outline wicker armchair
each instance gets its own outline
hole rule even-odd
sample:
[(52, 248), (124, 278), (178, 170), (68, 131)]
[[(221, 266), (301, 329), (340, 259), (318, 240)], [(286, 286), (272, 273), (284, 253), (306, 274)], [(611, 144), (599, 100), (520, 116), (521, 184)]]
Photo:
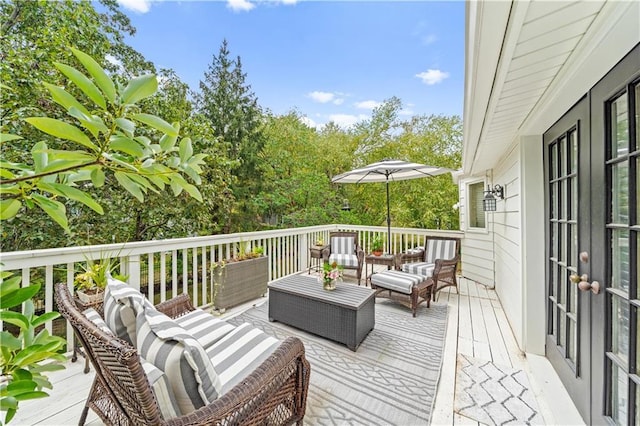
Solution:
[(363, 265), (364, 263), (364, 251), (360, 246), (358, 240), (358, 233), (350, 231), (336, 231), (329, 234), (329, 243), (328, 247), (324, 249), (322, 254), (324, 262), (335, 262), (346, 269), (351, 269), (356, 270), (358, 282), (360, 286)]
[[(297, 338), (287, 338), (280, 345), (265, 361), (237, 385), (213, 402), (189, 414), (169, 419), (164, 419), (143, 368), (137, 351), (130, 344), (101, 330), (80, 311), (65, 284), (57, 284), (54, 288), (59, 311), (70, 323), (96, 371), (96, 376), (80, 419), (79, 424), (84, 424), (89, 408), (93, 409), (106, 424), (139, 425), (211, 425), (228, 425), (301, 424), (305, 413), (310, 367), (305, 357), (303, 343)], [(189, 296), (185, 294), (155, 306), (158, 310), (173, 318), (180, 316), (193, 310)]]
[(423, 248), (416, 249), (403, 253), (397, 254), (395, 261), (397, 270), (433, 278), (432, 296), (435, 301), (437, 292), (448, 286), (454, 286), (458, 293), (456, 273), (457, 265), (460, 259), (460, 239), (455, 238), (433, 237), (427, 237)]

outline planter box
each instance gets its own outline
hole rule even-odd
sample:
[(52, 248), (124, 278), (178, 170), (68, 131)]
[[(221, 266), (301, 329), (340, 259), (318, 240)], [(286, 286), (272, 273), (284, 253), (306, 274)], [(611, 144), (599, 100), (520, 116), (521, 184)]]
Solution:
[(266, 295), (267, 291), (268, 277), (268, 257), (264, 256), (258, 258), (245, 260), (237, 262), (231, 262), (227, 263), (219, 274), (215, 271), (214, 280), (216, 284), (215, 295), (213, 304), (216, 309), (223, 310)]

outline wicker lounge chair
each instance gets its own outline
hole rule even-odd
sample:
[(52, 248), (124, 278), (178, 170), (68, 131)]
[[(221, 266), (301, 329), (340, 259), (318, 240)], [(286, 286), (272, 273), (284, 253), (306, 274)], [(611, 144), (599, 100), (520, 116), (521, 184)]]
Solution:
[(364, 251), (360, 246), (358, 240), (358, 233), (350, 231), (336, 231), (329, 234), (329, 246), (323, 250), (323, 260), (330, 263), (335, 262), (346, 269), (351, 269), (356, 270), (358, 282), (360, 286), (362, 270), (364, 261)]
[(432, 292), (433, 300), (436, 300), (436, 294), (445, 287), (454, 286), (458, 293), (456, 274), (457, 265), (460, 259), (460, 239), (455, 238), (433, 237), (426, 237), (425, 246), (396, 255), (396, 269), (409, 273), (432, 278), (433, 282)]
[[(204, 424), (227, 425), (301, 424), (305, 414), (310, 368), (304, 354), (304, 346), (300, 340), (290, 337), (281, 342), (275, 351), (241, 381), (214, 401), (186, 415), (164, 419), (137, 350), (127, 342), (104, 331), (82, 313), (64, 284), (58, 284), (54, 287), (59, 311), (70, 323), (96, 371), (96, 375), (79, 423), (84, 424), (89, 408), (93, 409), (106, 424), (141, 425), (188, 425)], [(180, 317), (194, 310), (188, 295), (184, 294), (156, 306), (157, 310), (172, 318)]]

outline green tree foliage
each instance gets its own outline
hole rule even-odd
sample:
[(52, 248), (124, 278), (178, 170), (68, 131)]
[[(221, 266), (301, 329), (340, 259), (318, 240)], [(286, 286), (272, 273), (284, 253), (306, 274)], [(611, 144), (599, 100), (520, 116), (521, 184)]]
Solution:
[[(0, 192), (0, 219), (9, 220), (18, 215), (25, 208), (39, 207), (66, 231), (70, 231), (65, 204), (58, 199), (69, 199), (83, 204), (99, 214), (103, 213), (102, 207), (84, 188), (104, 186), (107, 173), (124, 189), (143, 203), (146, 192), (158, 192), (169, 186), (177, 197), (183, 190), (198, 200), (202, 199), (199, 191), (188, 179), (199, 185), (204, 154), (194, 154), (191, 140), (183, 137), (178, 144), (179, 123), (170, 124), (156, 116), (140, 111), (136, 103), (155, 94), (158, 83), (154, 74), (133, 78), (124, 85), (115, 85), (103, 69), (89, 55), (72, 48), (73, 53), (86, 70), (86, 74), (65, 64), (53, 63), (84, 96), (81, 102), (63, 88), (44, 83), (52, 99), (67, 111), (69, 121), (45, 117), (29, 117), (24, 120), (48, 136), (48, 141), (42, 140), (32, 144), (30, 163), (10, 162), (1, 157)], [(3, 145), (21, 138), (11, 134), (0, 134)], [(156, 142), (150, 136), (158, 137)]]
[(231, 185), (235, 203), (228, 206), (225, 216), (228, 221), (224, 232), (256, 229), (256, 212), (252, 209), (251, 196), (258, 192), (262, 181), (258, 166), (258, 158), (264, 144), (262, 113), (258, 105), (256, 96), (246, 82), (246, 75), (242, 70), (241, 58), (231, 59), (227, 41), (223, 40), (218, 55), (214, 55), (212, 61), (204, 75), (204, 80), (200, 82), (200, 92), (198, 96), (198, 109), (210, 122), (215, 136), (219, 137), (226, 148), (227, 157), (232, 161), (232, 173), (235, 178)]
[[(9, 423), (16, 413), (20, 401), (42, 398), (49, 395), (43, 390), (53, 388), (45, 373), (64, 369), (63, 363), (67, 358), (61, 353), (64, 349), (66, 341), (60, 337), (50, 335), (47, 329), (42, 327), (46, 322), (57, 318), (61, 315), (56, 312), (49, 312), (39, 316), (35, 314), (34, 304), (31, 299), (40, 289), (40, 284), (34, 284), (21, 288), (21, 276), (15, 276), (0, 269), (0, 320), (19, 329), (15, 336), (7, 331), (0, 331), (0, 376), (4, 377), (0, 385), (0, 411), (5, 412), (4, 422)], [(22, 304), (22, 312), (15, 311)], [(45, 360), (50, 362), (41, 364)]]

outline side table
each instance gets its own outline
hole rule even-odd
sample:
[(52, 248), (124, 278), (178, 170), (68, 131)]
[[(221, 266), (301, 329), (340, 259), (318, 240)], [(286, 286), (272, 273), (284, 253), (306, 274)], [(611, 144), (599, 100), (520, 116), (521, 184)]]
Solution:
[(366, 267), (368, 272), (369, 265), (371, 265), (371, 274), (367, 274), (368, 278), (374, 271), (374, 265), (386, 265), (388, 270), (392, 269), (395, 264), (395, 256), (390, 254), (384, 254), (377, 256), (372, 254), (368, 254), (370, 255), (365, 256)]
[(313, 265), (314, 272), (318, 272), (322, 265), (322, 253), (324, 249), (330, 247), (327, 245), (321, 245), (323, 246), (313, 245), (315, 246), (310, 246), (309, 251), (308, 270), (308, 274), (310, 274)]

